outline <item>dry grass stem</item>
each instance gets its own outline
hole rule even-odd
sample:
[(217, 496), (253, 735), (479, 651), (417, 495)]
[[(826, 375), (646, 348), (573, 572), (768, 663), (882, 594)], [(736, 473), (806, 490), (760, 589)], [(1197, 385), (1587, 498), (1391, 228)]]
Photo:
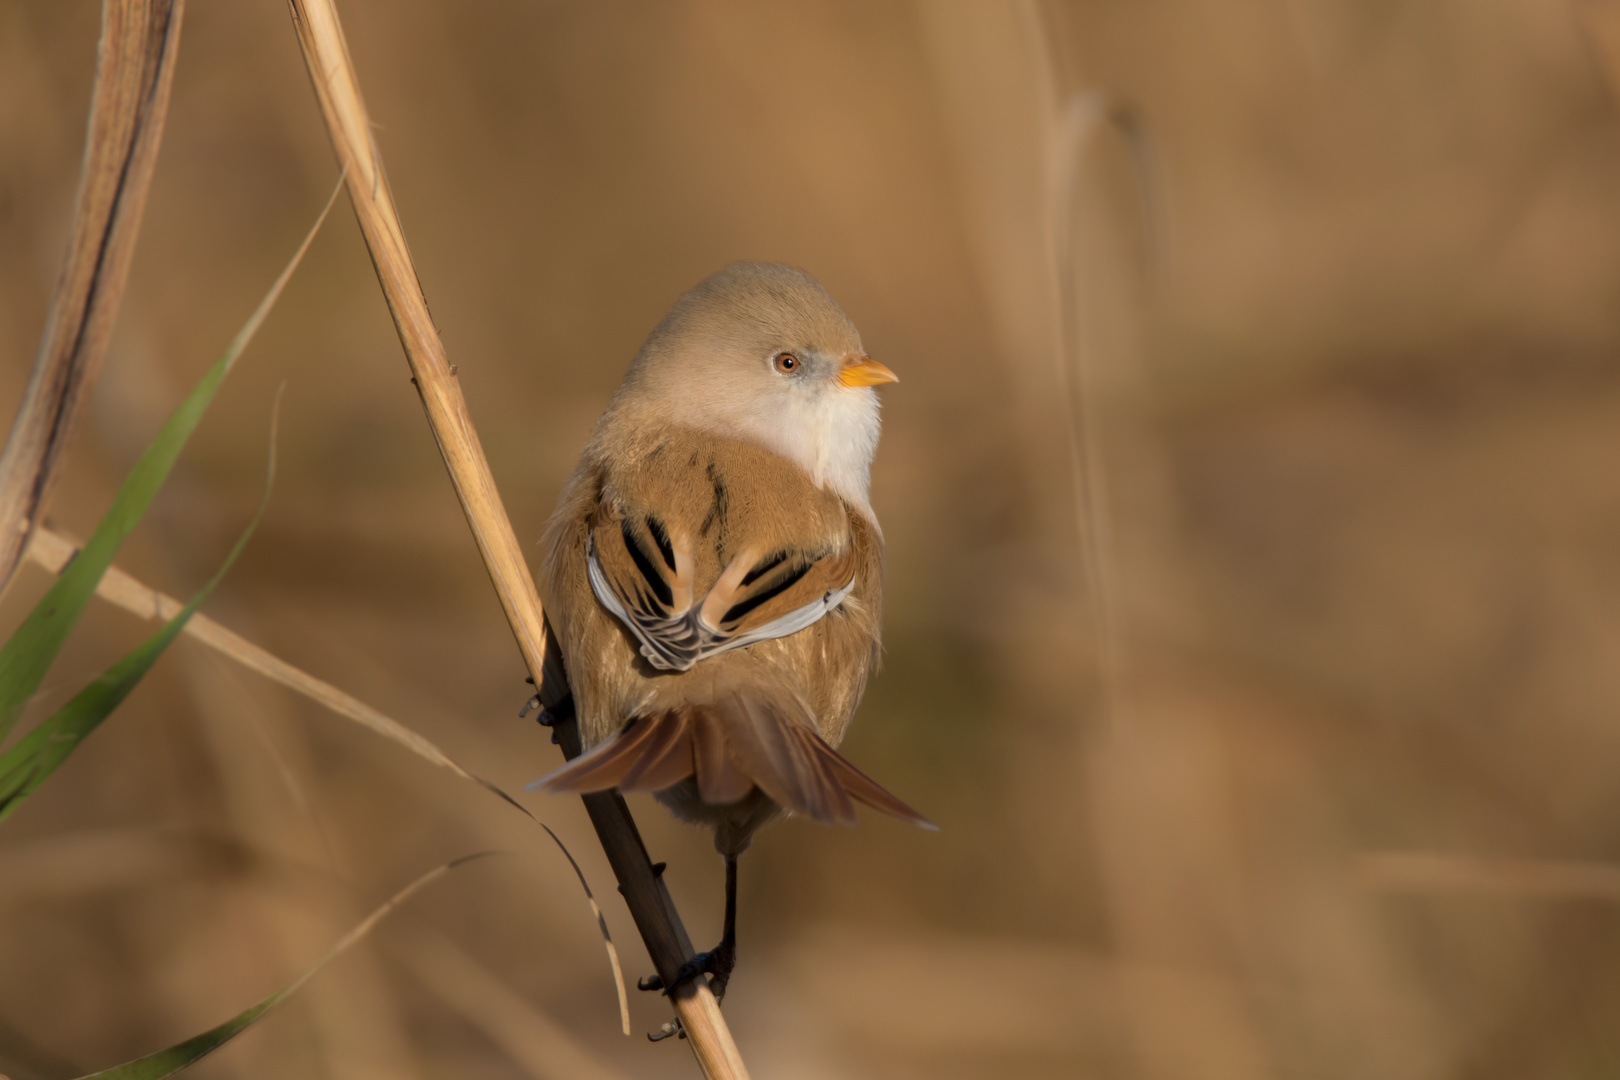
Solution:
[(1424, 852), (1377, 852), (1361, 855), (1356, 864), (1357, 877), (1371, 887), (1389, 891), (1434, 893), (1449, 892), (1555, 900), (1591, 899), (1620, 900), (1620, 866), (1603, 863), (1534, 859), (1493, 859)]
[[(309, 698), (431, 762), (475, 782), (486, 783), (459, 765), (430, 741), (354, 697), (284, 661), (199, 612), (188, 624), (185, 633), (246, 667)], [(184, 606), (175, 598), (154, 589), (114, 566), (108, 570), (97, 587), (98, 596), (148, 621), (167, 621)], [(43, 526), (36, 531), (26, 556), (51, 573), (59, 573), (76, 553), (79, 545)]]
[(480, 1030), (537, 1080), (622, 1080), (622, 1074), (603, 1063), (577, 1041), (568, 1029), (530, 1004), (512, 988), (454, 944), (436, 934), (425, 931), (414, 936), (397, 954), (421, 983), (451, 1009)]
[(167, 112), (185, 0), (105, 0), (85, 152), (67, 256), (28, 384), (0, 461), (0, 592), (14, 575), (29, 537), (48, 505), (58, 467), (99, 369), (126, 282)]
[[(431, 318), (399, 221), (337, 14), (330, 0), (289, 0), (304, 59), (339, 161), (346, 171), (350, 195), (430, 425), (524, 659), (537, 684), (543, 673), (544, 626), (538, 597), (516, 536), (506, 515), (459, 386)], [(669, 984), (691, 947), (622, 800), (607, 792), (585, 800), (638, 928), (661, 975)], [(702, 980), (691, 980), (678, 990), (673, 1000), (692, 1048), (705, 1074), (718, 1080), (748, 1075), (713, 995)]]
[[(290, 664), (198, 612), (187, 624), (184, 633), (249, 669), (295, 691), (430, 762), (483, 787), (542, 827), (568, 860), (581, 885), (603, 938), (618, 995), (622, 1029), (629, 1034), (628, 998), (619, 958), (602, 912), (576, 860), (553, 831), (496, 784), (466, 769), (427, 739), (360, 700)], [(144, 584), (116, 567), (110, 567), (98, 584), (96, 595), (146, 620), (165, 622), (182, 609), (182, 602)], [(45, 527), (37, 528), (26, 554), (29, 559), (52, 573), (60, 573), (78, 550), (78, 545)]]

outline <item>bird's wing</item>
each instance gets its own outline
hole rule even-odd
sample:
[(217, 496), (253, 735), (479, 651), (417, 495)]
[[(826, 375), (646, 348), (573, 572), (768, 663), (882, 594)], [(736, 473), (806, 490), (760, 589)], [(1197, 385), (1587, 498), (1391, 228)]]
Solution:
[(684, 671), (705, 658), (763, 640), (785, 637), (809, 626), (843, 602), (855, 586), (855, 547), (846, 540), (842, 545), (744, 543), (712, 581), (699, 581), (692, 535), (678, 524), (670, 524), (648, 509), (605, 496), (587, 534), (587, 570), (594, 595), (635, 635), (648, 662), (660, 670)]

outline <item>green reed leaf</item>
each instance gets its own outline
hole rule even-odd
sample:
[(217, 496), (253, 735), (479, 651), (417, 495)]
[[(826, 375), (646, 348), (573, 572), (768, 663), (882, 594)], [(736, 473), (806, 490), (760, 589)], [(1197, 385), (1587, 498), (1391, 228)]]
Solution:
[(333, 200), (329, 200), (308, 236), (221, 357), (171, 415), (136, 464), (86, 544), (0, 650), (0, 741), (9, 734), (28, 701), (33, 697), (125, 538), (140, 521), (230, 370), (267, 317), (327, 216)]
[(0, 820), (4, 820), (68, 758), (77, 747), (132, 692), (237, 560), (261, 520), (269, 499), (275, 466), (275, 424), (273, 419), (270, 455), (264, 494), (255, 515), (215, 574), (173, 618), (0, 756)]

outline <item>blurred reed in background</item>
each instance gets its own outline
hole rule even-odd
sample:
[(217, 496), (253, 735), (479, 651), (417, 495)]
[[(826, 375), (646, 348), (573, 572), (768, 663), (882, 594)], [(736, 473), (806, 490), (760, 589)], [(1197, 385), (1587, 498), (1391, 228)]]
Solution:
[[(820, 276), (903, 383), (888, 395), (873, 496), (889, 542), (886, 658), (847, 745), (853, 758), (943, 824), (934, 838), (873, 818), (846, 832), (790, 821), (762, 834), (742, 878), (743, 956), (726, 1012), (759, 1077), (1489, 1077), (1610, 1075), (1620, 1057), (1620, 938), (1611, 868), (1620, 826), (1620, 368), (1620, 121), (1587, 26), (1613, 27), (1608, 3), (1167, 0), (1157, 3), (544, 3), (345, 0), (342, 10), (414, 254), (520, 537), (533, 541), (588, 431), (642, 338), (681, 289), (736, 257), (790, 260)], [(0, 1070), (18, 1080), (73, 1076), (205, 1028), (285, 982), (403, 879), (475, 847), (517, 850), (445, 880), (196, 1076), (687, 1076), (687, 1054), (619, 1036), (614, 992), (572, 874), (532, 827), (439, 771), (186, 642), (0, 834)], [(523, 670), (445, 481), (353, 220), (335, 215), (119, 562), (151, 585), (186, 596), (209, 575), (258, 498), (270, 397), (286, 379), (278, 489), (259, 535), (207, 610), (228, 626), (417, 729), (509, 790), (556, 763), (544, 733), (518, 718)], [(52, 518), (83, 536), (138, 451), (272, 279), (336, 179), (330, 153), (282, 4), (192, 2), (136, 269), (89, 420), (71, 454)], [(95, 46), (97, 3), (0, 0), (0, 401), (19, 397), (66, 240)], [(720, 874), (708, 842), (643, 802), (640, 821), (696, 939), (718, 931)], [(93, 608), (31, 714), (41, 716), (148, 631), (118, 610)], [(1100, 91), (1138, 120), (1153, 168), (1116, 125), (1086, 128), (1063, 193), (1060, 123)], [(577, 801), (533, 800), (605, 893), (611, 880)], [(26, 568), (0, 611), (10, 627), (46, 584)], [(652, 970), (612, 897), (607, 910), (632, 973)], [(1085, 507), (1107, 556), (1088, 577), (1077, 516)], [(1102, 484), (1075, 484), (1077, 442)], [(640, 1031), (664, 1020), (660, 1002), (638, 1001)], [(1063, 293), (1052, 252), (1073, 252)]]

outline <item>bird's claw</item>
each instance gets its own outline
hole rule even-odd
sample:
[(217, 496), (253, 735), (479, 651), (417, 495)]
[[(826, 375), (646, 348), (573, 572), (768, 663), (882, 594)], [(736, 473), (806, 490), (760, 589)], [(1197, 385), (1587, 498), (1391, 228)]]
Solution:
[[(723, 943), (714, 949), (696, 955), (678, 969), (670, 986), (667, 990), (661, 976), (654, 975), (637, 980), (638, 989), (645, 991), (663, 990), (672, 995), (675, 988), (704, 974), (710, 975), (709, 986), (718, 1004), (723, 1000), (730, 975), (735, 965), (735, 947)], [(684, 1039), (686, 1035), (679, 1019), (675, 1018), (647, 1036), (650, 1042), (658, 1042), (673, 1036)]]
[(675, 978), (676, 987), (703, 974), (711, 975), (710, 988), (718, 1001), (723, 998), (726, 986), (735, 963), (734, 951), (721, 946), (707, 952), (697, 954), (677, 971)]
[(667, 1022), (657, 1031), (648, 1034), (648, 1040), (655, 1043), (673, 1036), (683, 1039), (687, 1036), (678, 1017)]
[(662, 991), (671, 996), (675, 988), (703, 974), (710, 975), (709, 986), (718, 1002), (723, 1000), (730, 976), (735, 966), (735, 948), (726, 942), (709, 951), (697, 954), (681, 966), (677, 971), (672, 982), (667, 987), (660, 975), (654, 975), (640, 979), (637, 984), (639, 991)]
[[(540, 695), (536, 693), (527, 700), (518, 713), (519, 718), (525, 718), (532, 710), (539, 709), (535, 719), (541, 726), (553, 729), (551, 742), (555, 744), (559, 741), (555, 726), (574, 717), (575, 713), (574, 700), (571, 693), (553, 708), (543, 707)], [(531, 677), (527, 680), (532, 683)]]

